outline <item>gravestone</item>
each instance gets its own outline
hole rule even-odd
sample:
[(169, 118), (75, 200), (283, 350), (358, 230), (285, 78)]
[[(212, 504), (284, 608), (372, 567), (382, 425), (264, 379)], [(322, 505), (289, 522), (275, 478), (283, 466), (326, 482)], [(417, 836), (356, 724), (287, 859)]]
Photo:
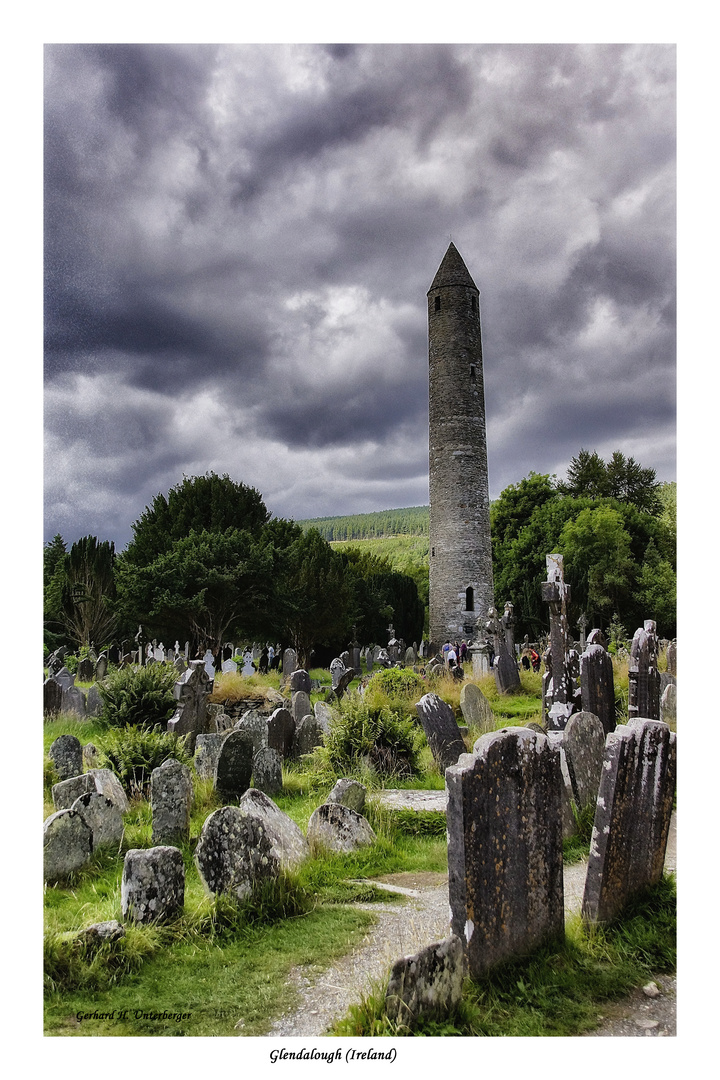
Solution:
[(599, 717), (587, 711), (581, 711), (571, 716), (563, 733), (563, 740), (575, 803), (580, 811), (590, 804), (595, 805), (600, 781), (605, 743), (605, 733)]
[(282, 665), (283, 683), (289, 683), (290, 676), (296, 669), (298, 665), (297, 654), (295, 650), (291, 648), (286, 648), (283, 653)]
[(317, 701), (314, 706), (314, 714), (316, 719), (322, 730), (325, 734), (329, 734), (331, 724), (334, 714), (330, 706), (326, 702)]
[(82, 749), (83, 763), (86, 768), (90, 770), (97, 768), (100, 760), (100, 752), (96, 746), (91, 742), (84, 745)]
[(465, 753), (465, 745), (458, 727), (452, 708), (435, 693), (428, 693), (422, 697), (415, 707), (434, 759), (442, 770), (456, 763), (460, 755)]
[(187, 671), (187, 665), (183, 655), (179, 655), (174, 659), (173, 665), (178, 673), (181, 675)]
[(194, 753), (195, 741), (198, 734), (205, 733), (207, 722), (207, 700), (210, 690), (210, 682), (202, 659), (190, 662), (188, 669), (174, 684), (173, 694), (178, 703), (175, 714), (168, 722), (167, 730), (179, 736), (188, 736), (186, 746), (190, 753)]
[(289, 683), (291, 694), (302, 691), (309, 695), (311, 691), (311, 680), (307, 671), (303, 669), (295, 669), (290, 676)]
[(236, 800), (250, 787), (254, 749), (252, 735), (246, 731), (235, 729), (229, 733), (223, 741), (218, 758), (215, 776), (215, 787), (221, 799)]
[(63, 690), (62, 699), (62, 706), (61, 711), (73, 714), (80, 718), (84, 718), (86, 714), (86, 700), (85, 695), (79, 687), (73, 685)]
[(449, 889), (453, 933), (465, 939), (470, 976), (477, 977), (497, 963), (525, 954), (549, 939), (561, 937), (564, 930), (562, 833), (560, 795), (561, 783), (559, 757), (546, 736), (525, 728), (508, 728), (479, 737), (471, 754), (463, 755), (455, 766), (446, 769)]
[(410, 1027), (420, 1017), (435, 1017), (439, 1019), (458, 1006), (461, 1000), (465, 968), (463, 943), (461, 938), (453, 935), (440, 942), (431, 944), (412, 956), (399, 958), (392, 967), (385, 996), (385, 1012), (389, 1019)]
[(341, 674), (334, 691), (335, 695), (338, 700), (343, 696), (353, 679), (356, 678), (358, 673), (352, 668), (348, 668)]
[(252, 767), (252, 786), (270, 796), (281, 792), (283, 787), (282, 772), (282, 760), (278, 752), (268, 746), (264, 746), (254, 753)]
[(654, 620), (646, 620), (643, 628), (636, 629), (631, 646), (628, 668), (628, 715), (630, 719), (643, 718), (660, 720), (660, 681), (657, 663), (657, 645), (656, 626)]
[(51, 882), (61, 880), (87, 863), (92, 853), (92, 830), (77, 811), (68, 808), (56, 811), (45, 820), (43, 830), (44, 881)]
[(204, 654), (202, 659), (208, 679), (211, 683), (214, 679), (215, 675), (214, 656), (211, 649), (208, 648)]
[(583, 919), (590, 922), (608, 922), (616, 917), (634, 893), (659, 881), (662, 876), (676, 782), (676, 735), (662, 722), (636, 717), (607, 736), (593, 828), (582, 908)]
[(231, 659), (226, 659), (222, 665), (222, 674), (237, 673), (238, 666), (236, 662)]
[(672, 640), (667, 647), (666, 654), (666, 659), (667, 673), (673, 676), (677, 676), (677, 644), (676, 640)]
[(350, 808), (339, 803), (324, 803), (313, 812), (308, 823), (307, 836), (309, 844), (337, 853), (346, 853), (371, 844), (377, 838), (368, 821)]
[(124, 829), (122, 814), (120, 810), (110, 799), (96, 791), (90, 791), (78, 797), (72, 805), (71, 809), (79, 815), (91, 830), (93, 851), (104, 846), (119, 846), (122, 840)]
[(536, 730), (545, 735), (559, 756), (562, 783), (560, 791), (561, 803), (562, 835), (564, 840), (574, 836), (577, 831), (576, 815), (578, 808), (574, 793), (567, 762), (567, 758), (564, 741), (564, 731), (549, 731), (545, 733), (539, 725), (527, 725), (530, 730)]
[(311, 753), (323, 743), (323, 727), (312, 713), (309, 713), (296, 724), (293, 742), (293, 757), (298, 758)]
[(563, 730), (570, 715), (580, 708), (580, 690), (576, 685), (569, 666), (568, 657), (570, 646), (568, 611), (571, 594), (570, 586), (565, 583), (563, 569), (563, 555), (557, 554), (546, 555), (547, 581), (542, 584), (542, 600), (549, 604), (550, 628), (550, 645), (544, 657), (546, 670), (543, 679), (543, 695), (544, 719), (549, 729)]
[(482, 734), (495, 729), (495, 718), (489, 702), (478, 686), (472, 683), (465, 683), (462, 688), (460, 696), (460, 707), (464, 718), (469, 727), (477, 728)]
[(93, 778), (88, 772), (67, 779), (52, 786), (51, 791), (53, 803), (57, 811), (71, 808), (76, 800), (82, 795), (89, 791), (96, 791)]
[(62, 666), (55, 674), (54, 676), (56, 680), (61, 686), (64, 691), (75, 685), (75, 676), (70, 673), (66, 666)]
[(226, 732), (217, 732), (197, 736), (195, 749), (194, 762), (197, 775), (203, 779), (215, 779), (216, 771), (222, 745), (227, 734)]
[(662, 695), (660, 702), (660, 720), (668, 725), (673, 729), (676, 725), (676, 713), (677, 689), (674, 683), (669, 683), (666, 687)]
[(416, 653), (412, 646), (406, 648), (404, 660), (405, 666), (412, 667), (416, 664)]
[(102, 652), (95, 667), (94, 676), (95, 682), (100, 682), (106, 677), (108, 666), (108, 656)]
[(61, 781), (78, 776), (83, 770), (82, 746), (78, 738), (70, 734), (64, 734), (54, 740), (49, 749), (48, 754), (52, 761), (56, 772)]
[(88, 689), (86, 700), (86, 716), (95, 717), (99, 716), (102, 710), (103, 702), (97, 682)]
[(49, 676), (44, 682), (43, 712), (47, 715), (57, 715), (60, 711), (62, 707), (62, 697), (63, 691), (62, 686), (53, 676)]
[(94, 677), (94, 665), (92, 660), (88, 657), (83, 657), (78, 664), (77, 676), (80, 682), (92, 682)]
[(213, 812), (205, 821), (196, 847), (195, 860), (198, 871), (207, 890), (214, 895), (229, 894), (241, 901), (251, 894), (255, 882), (277, 878), (281, 868), (281, 860), (275, 849), (264, 819), (258, 814), (233, 806), (225, 806)]
[(165, 921), (181, 914), (184, 905), (185, 873), (182, 853), (178, 848), (170, 846), (157, 846), (147, 849), (130, 849), (125, 856), (121, 886), (121, 909), (124, 917), (140, 923)]
[(193, 798), (193, 787), (191, 771), (187, 766), (174, 759), (169, 759), (151, 772), (150, 793), (150, 802), (152, 817), (152, 846), (176, 844), (189, 839), (190, 831), (190, 820)]
[(331, 682), (332, 688), (336, 689), (342, 676), (346, 671), (346, 666), (341, 658), (337, 657), (330, 663)]
[(307, 715), (312, 712), (312, 709), (309, 694), (301, 690), (293, 693), (291, 700), (291, 709), (296, 725)]
[(309, 845), (300, 827), (269, 798), (267, 794), (255, 788), (250, 788), (242, 797), (239, 805), (241, 810), (262, 821), (272, 851), (283, 869), (294, 869), (309, 856)]
[(253, 750), (254, 754), (268, 745), (268, 722), (266, 717), (254, 709), (250, 709), (239, 719), (235, 725), (235, 730), (246, 732), (252, 738)]
[(589, 643), (580, 657), (580, 678), (582, 707), (584, 711), (592, 713), (599, 717), (605, 734), (608, 734), (615, 729), (616, 723), (613, 668), (611, 656), (600, 643)]
[(338, 803), (351, 809), (361, 815), (365, 807), (367, 789), (364, 785), (351, 778), (341, 778), (336, 783), (326, 799), (327, 803)]
[(290, 712), (284, 706), (274, 710), (267, 722), (268, 746), (278, 752), (283, 759), (287, 759), (292, 756), (295, 727), (295, 722)]
[(127, 796), (117, 776), (109, 769), (100, 769), (96, 768), (88, 771), (85, 775), (90, 778), (95, 790), (105, 795), (118, 806), (122, 813), (126, 813), (129, 809), (129, 804)]

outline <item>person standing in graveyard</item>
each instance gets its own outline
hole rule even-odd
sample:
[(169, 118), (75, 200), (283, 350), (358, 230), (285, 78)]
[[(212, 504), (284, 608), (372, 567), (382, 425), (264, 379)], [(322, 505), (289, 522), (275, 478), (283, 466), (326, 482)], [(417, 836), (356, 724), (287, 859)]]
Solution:
[(459, 656), (459, 661), (461, 665), (464, 664), (467, 658), (467, 644), (465, 640), (462, 640), (460, 645)]
[(454, 646), (450, 644), (448, 651), (446, 655), (446, 663), (447, 667), (451, 670), (456, 666), (457, 662), (457, 654)]
[(269, 654), (268, 653), (267, 647), (264, 647), (260, 655), (258, 663), (259, 671), (260, 674), (267, 675), (268, 671)]
[(530, 659), (532, 667), (533, 672), (538, 673), (540, 666), (540, 657), (538, 653), (535, 649), (531, 649), (530, 654)]
[(274, 669), (275, 650), (272, 644), (267, 647), (268, 661), (268, 666), (270, 670)]

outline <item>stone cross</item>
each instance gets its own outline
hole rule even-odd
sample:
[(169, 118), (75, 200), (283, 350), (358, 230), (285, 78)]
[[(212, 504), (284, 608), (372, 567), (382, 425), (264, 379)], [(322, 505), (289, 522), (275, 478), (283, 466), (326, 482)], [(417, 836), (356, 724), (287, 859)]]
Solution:
[(547, 581), (542, 584), (542, 600), (549, 604), (550, 620), (550, 670), (545, 672), (543, 691), (545, 717), (550, 729), (563, 730), (570, 716), (576, 709), (576, 694), (567, 661), (569, 646), (568, 611), (571, 589), (564, 581), (562, 554), (546, 555)]

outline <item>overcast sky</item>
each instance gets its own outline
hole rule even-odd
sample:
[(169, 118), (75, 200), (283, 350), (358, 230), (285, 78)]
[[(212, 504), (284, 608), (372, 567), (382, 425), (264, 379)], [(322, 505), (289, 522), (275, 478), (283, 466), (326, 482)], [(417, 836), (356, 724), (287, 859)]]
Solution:
[(274, 515), (299, 518), (427, 504), (427, 291), (450, 240), (457, 246), (481, 293), (491, 499), (532, 471), (562, 474), (580, 448), (631, 455), (663, 480), (675, 479), (675, 48), (669, 45), (369, 45), (365, 46), (57, 45), (46, 47), (46, 210), (45, 538), (60, 532), (68, 544), (86, 533), (126, 546), (133, 523), (153, 497), (189, 476), (213, 470), (257, 487)]

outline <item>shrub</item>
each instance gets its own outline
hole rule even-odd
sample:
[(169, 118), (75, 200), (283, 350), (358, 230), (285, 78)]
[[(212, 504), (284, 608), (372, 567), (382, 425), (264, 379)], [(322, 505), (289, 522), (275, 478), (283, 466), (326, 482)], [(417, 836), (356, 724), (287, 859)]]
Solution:
[(149, 794), (150, 778), (152, 771), (162, 765), (165, 760), (174, 758), (187, 765), (192, 765), (192, 757), (185, 748), (185, 740), (170, 732), (163, 731), (158, 727), (151, 731), (129, 725), (124, 728), (111, 731), (103, 740), (101, 766), (112, 769), (130, 796), (139, 794), (146, 798)]
[(330, 723), (330, 732), (325, 737), (325, 745), (316, 752), (339, 776), (365, 765), (384, 775), (411, 776), (418, 771), (419, 763), (419, 746), (422, 736), (414, 722), (385, 707), (373, 708), (355, 694), (343, 699), (340, 703), (337, 717)]
[(102, 702), (102, 709), (99, 719), (105, 726), (122, 727), (130, 725), (151, 729), (168, 721), (173, 714), (176, 704), (172, 691), (179, 674), (172, 664), (155, 663), (147, 666), (122, 668), (112, 673), (98, 686)]
[(368, 689), (378, 688), (390, 696), (401, 694), (405, 695), (422, 694), (425, 689), (425, 682), (421, 676), (409, 668), (389, 668), (380, 670), (372, 674), (369, 684)]

